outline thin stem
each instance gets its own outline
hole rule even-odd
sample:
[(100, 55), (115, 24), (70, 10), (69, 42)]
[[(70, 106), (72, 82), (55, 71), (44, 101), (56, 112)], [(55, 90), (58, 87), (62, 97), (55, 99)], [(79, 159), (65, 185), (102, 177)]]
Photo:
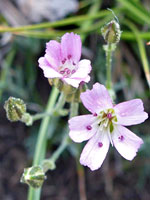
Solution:
[[(51, 166), (56, 164), (55, 163), (59, 157), (66, 148), (70, 142), (70, 137), (69, 139), (68, 133), (66, 134), (65, 135), (59, 147), (58, 148), (52, 155), (49, 159), (45, 159), (43, 163), (43, 168), (46, 173), (49, 169), (51, 169), (50, 165)], [(78, 110), (79, 104), (77, 103), (72, 102), (70, 106), (70, 118), (77, 115), (78, 114)]]
[(52, 109), (48, 114), (47, 112), (36, 114), (32, 116), (33, 121), (39, 120), (40, 119), (46, 116), (50, 116), (54, 114), (55, 112), (59, 112), (59, 110), (63, 107), (65, 103), (66, 97), (63, 92), (62, 94), (61, 92), (61, 94), (57, 103), (54, 109)]
[[(34, 157), (33, 165), (39, 165), (44, 158), (45, 157), (46, 143), (46, 138), (48, 126), (50, 121), (50, 117), (46, 117), (42, 120), (41, 125), (39, 131), (39, 132), (36, 145)], [(47, 106), (46, 111), (49, 112), (51, 111), (56, 101), (59, 91), (55, 88), (53, 88), (49, 99), (48, 102)], [(35, 190), (30, 187), (29, 190), (28, 196), (28, 200), (39, 200), (40, 198), (41, 189)]]
[(137, 41), (138, 46), (139, 50), (142, 63), (144, 72), (146, 77), (147, 82), (150, 89), (150, 72), (149, 65), (146, 53), (146, 51), (143, 40), (140, 37), (139, 32), (135, 25), (131, 22), (128, 20), (124, 20), (124, 24), (130, 28), (133, 32), (135, 36), (135, 38)]
[[(22, 31), (31, 30), (47, 28), (57, 27), (64, 26), (72, 24), (77, 24), (83, 22), (83, 21), (92, 20), (110, 15), (110, 12), (108, 10), (104, 10), (92, 15), (84, 15), (72, 17), (58, 21), (54, 22), (49, 22), (43, 23), (32, 25), (23, 26), (19, 27), (8, 27), (0, 26), (0, 32), (13, 32)], [(115, 9), (116, 8), (112, 9), (116, 12), (121, 10), (123, 10), (119, 8)]]
[(79, 190), (80, 200), (87, 200), (86, 192), (85, 181), (85, 176), (84, 169), (82, 165), (80, 165), (78, 156), (76, 160), (77, 165), (77, 169), (78, 179), (78, 186)]
[(78, 113), (79, 103), (73, 102), (72, 102), (70, 106), (70, 114), (69, 118), (71, 118), (77, 115)]
[(138, 19), (141, 20), (147, 24), (150, 24), (150, 19), (149, 21), (150, 16), (149, 15), (147, 11), (146, 13), (146, 9), (144, 12), (137, 7), (137, 5), (132, 5), (134, 4), (130, 1), (126, 0), (116, 0), (119, 2), (130, 12), (132, 13), (132, 15), (136, 16), (136, 21), (138, 21)]
[(111, 89), (112, 87), (111, 73), (111, 69), (112, 57), (112, 51), (111, 44), (108, 44), (106, 50), (105, 48), (106, 54), (106, 67), (107, 73), (106, 77), (107, 75), (107, 80), (106, 85), (107, 89)]
[(55, 151), (50, 159), (51, 160), (55, 163), (56, 161), (67, 146), (69, 143), (69, 141), (68, 132), (64, 137), (61, 144), (56, 151)]

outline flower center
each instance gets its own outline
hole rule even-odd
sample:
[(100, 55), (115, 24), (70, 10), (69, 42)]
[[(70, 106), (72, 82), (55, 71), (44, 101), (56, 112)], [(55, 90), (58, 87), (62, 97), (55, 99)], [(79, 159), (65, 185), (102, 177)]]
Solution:
[(61, 61), (62, 63), (62, 64), (59, 68), (59, 73), (63, 75), (64, 78), (68, 78), (72, 76), (71, 75), (75, 73), (77, 69), (77, 64), (71, 60), (72, 55), (71, 57), (71, 55), (68, 55), (67, 59), (65, 59)]
[(98, 120), (98, 125), (100, 126), (100, 130), (104, 130), (102, 129), (106, 128), (104, 129), (109, 128), (110, 132), (110, 134), (113, 130), (114, 129), (113, 122), (116, 122), (117, 121), (117, 117), (116, 117), (114, 109), (110, 108), (112, 109), (108, 109), (104, 111), (102, 111), (98, 114), (94, 114), (95, 118), (96, 116)]

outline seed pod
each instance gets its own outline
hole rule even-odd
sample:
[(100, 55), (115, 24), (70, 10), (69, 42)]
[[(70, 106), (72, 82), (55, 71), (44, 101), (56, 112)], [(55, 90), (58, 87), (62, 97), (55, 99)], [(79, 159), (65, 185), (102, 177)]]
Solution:
[(38, 188), (42, 186), (43, 183), (46, 178), (45, 174), (42, 168), (43, 167), (37, 166), (32, 166), (34, 167), (26, 168), (25, 167), (24, 172), (21, 178), (21, 182), (24, 183), (25, 183), (34, 188)]

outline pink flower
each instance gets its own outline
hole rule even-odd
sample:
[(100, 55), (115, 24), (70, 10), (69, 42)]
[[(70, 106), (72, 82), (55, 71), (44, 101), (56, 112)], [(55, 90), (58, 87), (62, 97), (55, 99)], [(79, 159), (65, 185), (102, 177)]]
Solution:
[(147, 113), (144, 110), (142, 101), (139, 99), (135, 99), (114, 105), (113, 104), (108, 92), (104, 86), (98, 83), (94, 84), (94, 85), (92, 90), (88, 90), (81, 94), (81, 99), (84, 105), (92, 114), (85, 115), (74, 117), (69, 120), (69, 126), (70, 130), (69, 135), (73, 141), (80, 143), (84, 141), (89, 140), (85, 146), (81, 154), (80, 161), (81, 165), (88, 166), (92, 171), (100, 168), (105, 158), (109, 148), (110, 142), (124, 158), (128, 160), (132, 160), (136, 155), (136, 153), (140, 147), (143, 142), (143, 140), (128, 129), (123, 126), (128, 126), (141, 123), (145, 121), (148, 117)]
[(62, 36), (61, 43), (58, 42), (54, 40), (52, 40), (46, 44), (46, 52), (45, 56), (40, 58), (39, 61), (39, 67), (43, 69), (45, 78), (59, 78), (63, 81), (72, 86), (78, 88), (79, 84), (83, 81), (85, 82), (89, 82), (90, 78), (89, 74), (91, 70), (91, 62), (88, 60), (84, 59), (80, 61), (81, 53), (81, 47), (82, 45), (81, 40), (79, 35), (72, 33), (67, 33)]

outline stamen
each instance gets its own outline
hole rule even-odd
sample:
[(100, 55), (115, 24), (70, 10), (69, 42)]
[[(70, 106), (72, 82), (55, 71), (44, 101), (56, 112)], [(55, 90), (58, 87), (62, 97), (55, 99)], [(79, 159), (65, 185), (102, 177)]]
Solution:
[(67, 78), (68, 78), (68, 74), (67, 76), (66, 74), (62, 77)]
[(62, 63), (63, 65), (66, 61), (66, 57), (63, 61), (62, 59)]
[(89, 125), (85, 127), (88, 129), (86, 130), (91, 130), (93, 128), (91, 127), (93, 126)]
[(76, 65), (74, 62), (71, 64)]
[(108, 119), (111, 119), (112, 118), (112, 114), (110, 113), (108, 113), (107, 116)]
[(61, 72), (60, 70), (60, 74), (64, 74), (65, 72), (63, 69)]
[(122, 135), (117, 138), (121, 141), (125, 140), (124, 139), (124, 136)]
[(74, 74), (76, 71), (74, 68), (71, 73)]
[(71, 70), (69, 69), (65, 72), (69, 75), (71, 72)]
[(103, 143), (102, 142), (98, 142), (98, 147), (100, 147), (100, 149), (103, 145)]
[(68, 68), (65, 68), (64, 71), (67, 72)]
[(68, 56), (68, 60), (69, 59), (73, 56), (69, 54)]

